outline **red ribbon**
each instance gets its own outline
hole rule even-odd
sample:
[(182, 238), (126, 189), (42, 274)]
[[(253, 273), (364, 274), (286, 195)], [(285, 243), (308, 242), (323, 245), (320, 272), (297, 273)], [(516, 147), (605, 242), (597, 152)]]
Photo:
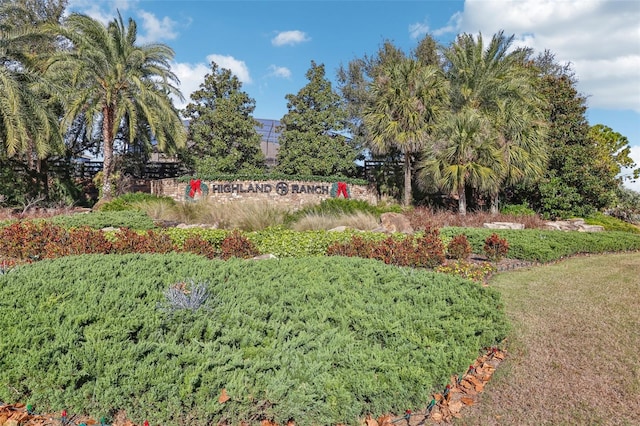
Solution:
[(190, 180), (190, 190), (189, 194), (190, 198), (194, 198), (195, 194), (197, 193), (202, 194), (201, 187), (201, 179), (193, 180), (194, 179)]
[(347, 184), (344, 182), (338, 182), (337, 185), (337, 191), (336, 198), (340, 196), (341, 194), (345, 197), (343, 198), (349, 198), (347, 190)]

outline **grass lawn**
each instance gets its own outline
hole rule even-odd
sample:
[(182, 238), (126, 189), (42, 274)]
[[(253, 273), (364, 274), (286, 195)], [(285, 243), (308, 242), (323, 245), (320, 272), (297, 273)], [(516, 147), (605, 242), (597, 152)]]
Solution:
[(640, 253), (627, 253), (573, 258), (556, 264), (499, 274), (489, 283), (502, 294), (508, 316), (513, 325), (509, 346), (510, 355), (502, 364), (482, 395), (480, 404), (465, 410), (456, 424), (475, 425), (638, 425), (640, 415)]

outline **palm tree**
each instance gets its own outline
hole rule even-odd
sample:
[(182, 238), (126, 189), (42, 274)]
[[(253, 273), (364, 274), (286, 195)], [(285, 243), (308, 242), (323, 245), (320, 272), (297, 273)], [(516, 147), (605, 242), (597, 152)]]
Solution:
[(393, 149), (398, 149), (404, 157), (403, 171), (404, 175), (404, 186), (403, 203), (406, 207), (412, 203), (412, 194), (411, 190), (413, 161), (416, 154), (430, 142), (435, 125), (445, 107), (447, 87), (440, 70), (434, 66), (421, 64), (417, 59), (404, 58), (399, 61), (387, 65), (371, 84), (372, 102), (365, 109), (363, 115), (363, 123), (367, 134), (370, 139), (372, 150), (376, 153), (384, 154)]
[[(57, 119), (48, 104), (46, 94), (48, 85), (37, 72), (35, 65), (35, 57), (28, 48), (41, 41), (44, 36), (32, 27), (15, 27), (9, 22), (3, 22), (0, 26), (0, 140), (7, 155), (25, 154), (29, 156), (33, 153), (39, 158), (43, 158), (61, 142), (57, 129)], [(8, 5), (3, 5), (1, 13), (7, 12)]]
[(419, 180), (422, 185), (429, 189), (433, 188), (444, 191), (457, 197), (458, 201), (458, 210), (461, 215), (465, 215), (467, 211), (466, 188), (469, 187), (481, 190), (490, 190), (495, 186), (502, 173), (502, 164), (499, 150), (492, 137), (491, 133), (487, 131), (490, 127), (483, 116), (476, 109), (466, 108), (458, 112), (453, 113), (443, 121), (442, 127), (438, 131), (440, 138), (437, 142), (423, 149), (423, 157), (419, 164)]
[[(182, 99), (182, 95), (176, 86), (180, 82), (170, 68), (170, 62), (174, 55), (174, 50), (163, 44), (136, 45), (137, 24), (130, 18), (126, 28), (120, 15), (106, 26), (93, 18), (80, 14), (73, 14), (66, 19), (64, 26), (55, 29), (72, 44), (72, 49), (54, 54), (48, 62), (47, 74), (53, 80), (64, 82), (70, 88), (66, 93), (63, 127), (69, 128), (77, 117), (85, 117), (85, 123), (90, 134), (96, 126), (100, 129), (104, 162), (101, 193), (101, 201), (112, 198), (112, 175), (114, 171), (114, 140), (120, 128), (126, 124), (125, 133), (128, 137), (128, 143), (134, 143), (135, 138), (150, 140), (149, 135), (156, 139), (159, 150), (171, 151), (186, 145), (186, 131), (169, 97), (170, 93)], [(148, 135), (141, 135), (146, 130)]]
[(451, 103), (454, 114), (468, 107), (475, 110), (484, 117), (485, 132), (490, 135), (501, 153), (502, 161), (500, 178), (494, 180), (494, 186), (488, 190), (492, 199), (491, 211), (497, 214), (499, 188), (505, 184), (514, 184), (524, 180), (539, 177), (543, 174), (546, 157), (544, 146), (544, 129), (540, 98), (535, 89), (535, 70), (528, 66), (529, 49), (511, 49), (513, 37), (505, 37), (502, 31), (493, 36), (485, 50), (481, 33), (477, 38), (469, 34), (461, 34), (452, 46), (443, 52), (446, 59), (446, 75), (451, 85)]

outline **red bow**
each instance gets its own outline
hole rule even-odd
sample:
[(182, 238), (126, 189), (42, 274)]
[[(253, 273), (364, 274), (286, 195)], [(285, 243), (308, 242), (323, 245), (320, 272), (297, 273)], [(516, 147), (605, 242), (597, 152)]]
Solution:
[(202, 194), (201, 187), (201, 179), (193, 180), (194, 179), (190, 180), (190, 190), (189, 194), (190, 198), (193, 198), (196, 193)]
[(345, 197), (343, 198), (349, 198), (347, 190), (347, 184), (344, 182), (338, 182), (337, 185), (337, 191), (336, 198), (340, 196), (341, 194)]

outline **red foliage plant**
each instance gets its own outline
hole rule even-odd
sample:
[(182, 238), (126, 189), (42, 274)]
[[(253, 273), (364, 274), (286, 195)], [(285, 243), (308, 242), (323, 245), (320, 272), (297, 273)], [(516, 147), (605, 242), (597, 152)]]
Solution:
[(451, 259), (462, 260), (468, 259), (472, 252), (471, 246), (465, 234), (459, 234), (461, 235), (454, 236), (447, 246), (447, 257)]
[(483, 250), (488, 259), (491, 261), (497, 262), (507, 255), (509, 247), (508, 243), (506, 239), (501, 238), (498, 234), (494, 233), (485, 239)]
[(224, 238), (221, 244), (220, 251), (220, 257), (226, 261), (232, 257), (245, 258), (251, 258), (259, 255), (260, 253), (252, 242), (238, 230), (236, 229)]

